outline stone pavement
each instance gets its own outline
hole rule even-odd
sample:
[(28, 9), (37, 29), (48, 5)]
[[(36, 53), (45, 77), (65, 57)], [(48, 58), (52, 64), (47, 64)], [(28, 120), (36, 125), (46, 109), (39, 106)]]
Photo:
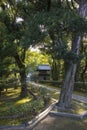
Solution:
[(48, 114), (48, 116), (36, 125), (36, 128), (35, 126), (33, 130), (87, 130), (87, 120), (83, 121), (84, 120), (78, 120), (70, 118), (63, 117), (57, 116), (49, 116)]
[(82, 96), (74, 94), (73, 94), (72, 98), (79, 101), (83, 103), (87, 103), (87, 97)]
[[(74, 94), (73, 93), (72, 98), (79, 101), (83, 103), (87, 103), (87, 97)], [(60, 90), (48, 87), (48, 86), (38, 84), (33, 82), (28, 82), (31, 84), (38, 87), (42, 87), (47, 89), (51, 91), (55, 91), (59, 93), (60, 93)]]

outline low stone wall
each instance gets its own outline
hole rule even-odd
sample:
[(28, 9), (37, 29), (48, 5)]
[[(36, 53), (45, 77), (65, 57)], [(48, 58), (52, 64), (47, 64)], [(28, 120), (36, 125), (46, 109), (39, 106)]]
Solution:
[(68, 117), (78, 119), (85, 119), (83, 118), (87, 117), (87, 111), (86, 111), (81, 114), (77, 114), (65, 112), (57, 112), (54, 110), (53, 110), (48, 113), (51, 115), (57, 116)]

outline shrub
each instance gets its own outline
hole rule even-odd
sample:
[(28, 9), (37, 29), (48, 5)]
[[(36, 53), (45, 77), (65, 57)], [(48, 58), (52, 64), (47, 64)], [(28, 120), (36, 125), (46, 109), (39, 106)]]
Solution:
[(44, 101), (44, 105), (46, 105), (50, 102), (51, 98), (52, 92), (51, 92), (45, 88), (40, 88), (39, 93), (40, 91), (40, 96), (43, 100)]
[(74, 86), (74, 90), (77, 91), (83, 92), (87, 92), (87, 83), (85, 82), (75, 82)]
[(50, 85), (57, 87), (60, 87), (62, 83), (62, 81), (58, 81), (50, 80), (42, 80), (38, 82), (40, 83)]
[(13, 107), (10, 107), (6, 114), (9, 116), (14, 116), (15, 118), (28, 116), (35, 115), (41, 111), (44, 106), (44, 104), (43, 100), (39, 99), (37, 100), (35, 100), (30, 103), (26, 103), (21, 105), (20, 107), (15, 107), (17, 108)]

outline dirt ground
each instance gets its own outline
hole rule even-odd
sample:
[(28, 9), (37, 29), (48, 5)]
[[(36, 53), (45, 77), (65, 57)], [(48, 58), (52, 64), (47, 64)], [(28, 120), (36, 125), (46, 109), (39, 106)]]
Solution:
[(47, 117), (37, 124), (35, 128), (32, 129), (35, 130), (87, 130), (87, 118), (83, 120), (72, 119), (70, 118), (56, 116), (52, 116), (48, 115)]

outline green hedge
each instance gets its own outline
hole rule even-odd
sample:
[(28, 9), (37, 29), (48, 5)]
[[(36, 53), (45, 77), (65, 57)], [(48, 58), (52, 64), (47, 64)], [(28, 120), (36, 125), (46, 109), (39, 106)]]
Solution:
[(77, 91), (83, 92), (87, 92), (87, 82), (75, 82), (74, 86), (74, 90)]
[[(76, 91), (83, 92), (87, 92), (87, 82), (75, 82), (74, 85), (74, 90)], [(46, 80), (42, 80), (38, 82), (40, 83), (48, 85), (52, 85), (54, 87), (61, 87), (62, 85), (62, 81), (58, 81)]]
[(13, 88), (13, 87), (16, 88), (17, 87), (19, 83), (18, 79), (14, 78), (7, 80), (0, 80), (0, 88), (4, 89)]
[(62, 81), (58, 81), (48, 80), (40, 80), (39, 83), (51, 85), (55, 87), (60, 87), (62, 85)]

